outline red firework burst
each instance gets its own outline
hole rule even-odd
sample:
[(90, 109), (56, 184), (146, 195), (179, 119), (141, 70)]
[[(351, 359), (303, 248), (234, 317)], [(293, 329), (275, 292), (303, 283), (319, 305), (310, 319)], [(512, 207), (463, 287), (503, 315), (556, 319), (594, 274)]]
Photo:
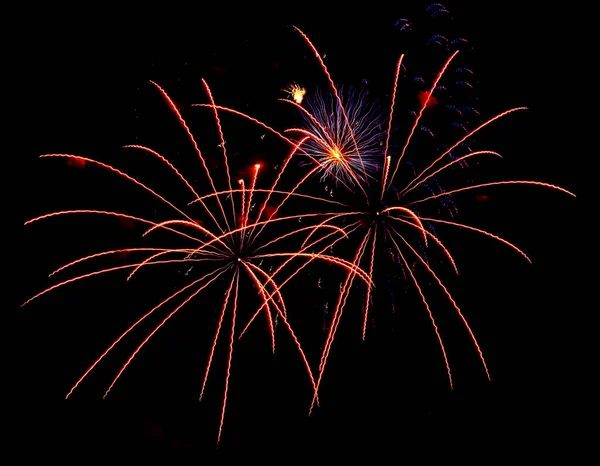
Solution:
[[(400, 56), (395, 69), (385, 143), (380, 155), (383, 161), (375, 183), (369, 183), (368, 177), (357, 177), (355, 164), (340, 163), (336, 165), (338, 178), (352, 179), (358, 186), (362, 194), (363, 211), (341, 212), (324, 220), (321, 225), (361, 218), (361, 239), (351, 261), (358, 268), (364, 261), (370, 282), (373, 277), (376, 245), (383, 244), (400, 258), (399, 262), (416, 288), (426, 310), (439, 343), (451, 389), (453, 385), (452, 375), (442, 337), (428, 301), (413, 271), (412, 263), (420, 264), (441, 288), (466, 328), (478, 353), (488, 380), (490, 375), (482, 350), (471, 328), (453, 297), (423, 255), (419, 253), (414, 243), (419, 241), (426, 249), (432, 242), (442, 250), (454, 269), (458, 273), (455, 262), (450, 253), (437, 236), (428, 229), (428, 224), (443, 224), (476, 232), (496, 240), (511, 248), (531, 263), (527, 255), (516, 246), (494, 234), (472, 226), (437, 218), (421, 216), (414, 206), (432, 200), (483, 187), (506, 185), (530, 185), (550, 188), (574, 197), (573, 193), (561, 187), (538, 181), (499, 181), (472, 185), (410, 200), (410, 196), (429, 179), (468, 158), (485, 155), (501, 156), (496, 152), (488, 150), (471, 151), (465, 155), (448, 161), (449, 154), (476, 133), (495, 121), (514, 112), (526, 109), (521, 107), (510, 109), (494, 116), (467, 133), (442, 153), (428, 166), (412, 178), (403, 188), (396, 192), (391, 189), (402, 161), (426, 109), (436, 106), (437, 100), (433, 94), (458, 51), (448, 58), (435, 78), (429, 91), (419, 94), (420, 107), (401, 149), (394, 159), (389, 153), (391, 129), (399, 76), (404, 56)], [(362, 129), (352, 122), (369, 115), (349, 116), (339, 92), (319, 52), (304, 32), (295, 28), (314, 54), (337, 102), (337, 112), (343, 117), (338, 119), (345, 125), (343, 133), (349, 135), (358, 154), (360, 136), (355, 133)], [(315, 402), (328, 358), (355, 276), (354, 272), (349, 272), (342, 286), (332, 318), (321, 357), (317, 385), (313, 402)], [(327, 147), (327, 141), (334, 141), (339, 128), (333, 129), (327, 120), (329, 116), (321, 112), (311, 113), (309, 109), (302, 108), (310, 123), (307, 128), (293, 130), (311, 138), (323, 147)], [(363, 308), (362, 338), (365, 339), (372, 288), (368, 287)], [(325, 171), (330, 161), (320, 162)], [(320, 128), (318, 133), (312, 128)]]

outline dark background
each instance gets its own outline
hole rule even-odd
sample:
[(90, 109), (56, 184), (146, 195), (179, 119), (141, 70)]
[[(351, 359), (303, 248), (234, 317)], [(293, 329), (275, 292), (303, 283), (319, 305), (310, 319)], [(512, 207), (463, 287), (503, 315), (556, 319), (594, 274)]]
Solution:
[[(485, 190), (487, 202), (476, 202), (475, 193), (455, 196), (462, 222), (487, 229), (519, 245), (532, 258), (532, 266), (504, 246), (470, 232), (439, 230), (455, 256), (462, 275), (447, 282), (483, 347), (493, 379), (488, 383), (464, 329), (450, 318), (442, 320), (456, 387), (450, 392), (434, 335), (421, 304), (409, 285), (395, 295), (395, 313), (390, 312), (387, 298), (377, 298), (366, 342), (361, 342), (358, 292), (350, 302), (321, 390), (322, 405), (310, 418), (306, 415), (311, 395), (305, 372), (284, 331), (278, 330), (278, 351), (272, 357), (263, 319), (236, 348), (222, 443), (215, 448), (225, 369), (224, 345), (215, 361), (203, 403), (197, 401), (222, 290), (201, 298), (204, 318), (184, 312), (162, 329), (140, 354), (103, 403), (102, 394), (127, 356), (145, 336), (143, 329), (101, 364), (65, 404), (64, 395), (95, 358), (134, 320), (183, 280), (180, 270), (146, 273), (128, 283), (116, 276), (90, 280), (55, 291), (19, 310), (15, 359), (23, 453), (42, 448), (49, 458), (129, 451), (136, 455), (165, 453), (166, 459), (256, 454), (268, 460), (326, 451), (341, 456), (390, 453), (402, 459), (410, 454), (451, 456), (496, 455), (524, 448), (534, 456), (560, 447), (561, 380), (568, 362), (563, 344), (566, 323), (580, 310), (575, 300), (574, 199), (542, 188), (502, 187)], [(188, 105), (207, 101), (199, 78), (206, 78), (218, 103), (243, 110), (282, 129), (288, 114), (276, 100), (290, 81), (325, 86), (318, 64), (290, 24), (303, 28), (325, 58), (335, 80), (357, 86), (366, 78), (371, 92), (385, 99), (398, 55), (407, 51), (407, 72), (422, 76), (428, 85), (447, 55), (423, 46), (426, 31), (448, 28), (470, 41), (460, 59), (474, 71), (477, 88), (471, 98), (484, 118), (514, 106), (528, 106), (530, 111), (501, 120), (477, 139), (477, 149), (498, 150), (505, 158), (473, 169), (480, 177), (454, 179), (455, 187), (475, 179), (529, 179), (550, 182), (576, 192), (573, 157), (559, 150), (560, 117), (556, 113), (553, 87), (560, 72), (551, 65), (550, 44), (554, 42), (546, 13), (519, 3), (445, 2), (453, 18), (451, 25), (423, 14), (428, 3), (316, 8), (309, 5), (194, 7), (143, 7), (136, 12), (95, 6), (81, 11), (58, 7), (40, 10), (26, 28), (33, 38), (20, 63), (28, 110), (25, 141), (20, 153), (19, 213), (23, 221), (46, 212), (87, 207), (151, 216), (158, 201), (99, 169), (74, 167), (61, 160), (38, 160), (42, 153), (66, 153), (87, 156), (128, 169), (152, 186), (161, 186), (176, 199), (182, 193), (175, 181), (165, 181), (148, 156), (119, 149), (126, 144), (146, 144), (178, 162), (195, 157), (182, 131), (149, 80), (159, 83), (170, 94), (190, 123), (203, 111)], [(136, 234), (113, 221), (73, 217), (26, 226), (22, 231), (18, 294), (21, 302), (53, 283), (46, 275), (62, 264), (87, 253), (136, 244)], [(325, 334), (321, 331), (323, 302), (303, 306), (307, 293), (317, 293), (316, 280), (330, 269), (314, 268), (289, 288), (290, 312), (301, 316), (298, 333), (315, 367)], [(249, 159), (232, 161), (238, 172), (258, 161), (269, 164), (282, 146), (257, 138), (261, 133), (234, 119), (222, 119), (236, 131), (230, 138)], [(393, 26), (398, 18), (415, 19), (415, 35), (404, 36)], [(211, 147), (219, 143), (212, 125), (196, 137)], [(431, 308), (453, 312), (441, 296), (431, 295)], [(410, 107), (417, 91), (412, 94), (399, 104)]]

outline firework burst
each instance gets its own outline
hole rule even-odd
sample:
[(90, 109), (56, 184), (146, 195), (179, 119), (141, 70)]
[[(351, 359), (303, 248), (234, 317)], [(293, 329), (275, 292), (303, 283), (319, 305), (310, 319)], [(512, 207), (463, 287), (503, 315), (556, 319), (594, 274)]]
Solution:
[[(226, 283), (223, 300), (200, 392), (201, 400), (207, 382), (218, 340), (228, 330), (228, 351), (224, 393), (217, 441), (220, 441), (226, 407), (234, 343), (248, 328), (260, 312), (264, 312), (271, 336), (272, 351), (275, 352), (275, 327), (278, 320), (283, 323), (299, 351), (314, 392), (316, 383), (301, 345), (288, 321), (285, 303), (280, 288), (310, 262), (320, 260), (354, 271), (363, 279), (368, 281), (366, 272), (358, 270), (347, 261), (315, 250), (324, 239), (347, 237), (347, 229), (329, 225), (323, 229), (319, 223), (324, 214), (310, 212), (296, 215), (275, 216), (291, 196), (339, 206), (339, 202), (295, 192), (306, 178), (301, 179), (291, 190), (277, 190), (281, 175), (301, 144), (290, 141), (291, 149), (281, 170), (269, 189), (257, 188), (261, 164), (257, 163), (252, 166), (250, 179), (232, 179), (218, 110), (207, 82), (203, 82), (220, 138), (225, 170), (225, 181), (228, 189), (219, 191), (197, 143), (181, 113), (163, 88), (152, 82), (168, 105), (185, 132), (202, 166), (213, 192), (200, 196), (189, 181), (163, 155), (148, 147), (140, 145), (125, 146), (158, 158), (183, 184), (193, 197), (186, 208), (180, 208), (140, 181), (115, 167), (93, 159), (69, 154), (45, 154), (42, 158), (60, 158), (86, 165), (96, 166), (109, 171), (140, 187), (177, 212), (178, 218), (159, 221), (154, 221), (118, 212), (95, 210), (69, 210), (50, 213), (28, 220), (25, 225), (47, 219), (80, 214), (101, 215), (137, 222), (148, 227), (143, 236), (152, 236), (161, 231), (174, 235), (187, 245), (179, 248), (166, 247), (154, 248), (130, 248), (104, 251), (71, 261), (50, 274), (51, 276), (85, 262), (102, 257), (126, 254), (146, 254), (145, 258), (129, 264), (100, 269), (56, 283), (27, 300), (23, 305), (55, 289), (82, 279), (117, 271), (128, 271), (127, 280), (146, 267), (169, 264), (201, 265), (205, 272), (165, 299), (141, 317), (122, 333), (93, 363), (74, 384), (67, 394), (67, 399), (117, 344), (146, 319), (169, 304), (178, 303), (147, 336), (127, 359), (104, 393), (105, 398), (136, 356), (161, 327), (193, 299), (209, 286), (218, 286), (217, 280)], [(238, 331), (241, 307), (239, 291), (241, 279), (247, 279), (255, 289), (262, 304), (245, 325), (242, 331)], [(318, 234), (325, 230), (325, 235), (291, 252), (274, 250), (274, 246), (283, 239)], [(304, 264), (292, 270), (280, 285), (274, 278), (295, 259), (304, 259)], [(284, 259), (273, 274), (261, 268), (262, 261), (274, 258)], [(266, 235), (273, 224), (291, 225), (285, 234)], [(293, 227), (299, 218), (318, 221), (301, 228)], [(197, 221), (189, 209), (198, 209), (206, 218), (206, 222)]]
[[(425, 308), (439, 344), (450, 387), (454, 387), (452, 373), (441, 333), (429, 303), (414, 270), (416, 265), (422, 267), (444, 293), (467, 330), (479, 357), (487, 378), (491, 378), (482, 349), (457, 303), (430, 264), (425, 251), (432, 246), (440, 249), (457, 274), (458, 270), (452, 255), (435, 233), (433, 225), (445, 225), (478, 233), (504, 244), (531, 262), (528, 256), (518, 247), (497, 235), (476, 227), (444, 219), (421, 215), (418, 208), (422, 203), (436, 199), (447, 199), (453, 194), (484, 187), (508, 185), (526, 185), (550, 188), (575, 198), (574, 194), (563, 188), (543, 182), (515, 180), (475, 184), (445, 191), (431, 192), (428, 182), (451, 167), (460, 164), (473, 157), (502, 157), (499, 153), (489, 150), (470, 151), (462, 156), (456, 156), (455, 151), (474, 135), (495, 121), (515, 112), (527, 110), (523, 107), (509, 109), (490, 118), (471, 130), (465, 130), (465, 134), (449, 147), (445, 148), (428, 166), (419, 172), (414, 172), (405, 185), (396, 186), (402, 164), (417, 130), (421, 128), (424, 112), (436, 98), (432, 95), (441, 87), (441, 81), (458, 53), (457, 50), (448, 57), (435, 77), (429, 89), (420, 96), (420, 107), (398, 152), (391, 155), (390, 140), (399, 77), (403, 66), (404, 55), (400, 56), (395, 68), (387, 126), (383, 136), (384, 143), (378, 149), (378, 155), (383, 162), (374, 176), (376, 182), (369, 182), (366, 177), (358, 177), (356, 168), (359, 164), (337, 164), (336, 179), (349, 179), (357, 183), (362, 196), (350, 196), (358, 207), (351, 212), (341, 212), (324, 220), (321, 225), (360, 221), (358, 246), (350, 260), (356, 267), (363, 266), (372, 281), (377, 248), (389, 253), (403, 270), (408, 281), (414, 285)], [(312, 51), (329, 83), (336, 104), (336, 125), (331, 124), (332, 113), (319, 110), (326, 105), (321, 97), (322, 104), (303, 109), (307, 126), (292, 131), (309, 136), (316, 147), (327, 147), (325, 141), (336, 141), (336, 134), (349, 134), (348, 138), (357, 148), (360, 130), (356, 131), (351, 109), (356, 107), (343, 100), (321, 56), (306, 34), (299, 29), (295, 28)], [(334, 339), (354, 281), (354, 273), (350, 271), (342, 285), (330, 323), (318, 370), (317, 389), (313, 402), (317, 400), (317, 395)], [(366, 292), (363, 308), (362, 339), (365, 338), (371, 301), (371, 287)], [(381, 126), (381, 121), (363, 122), (364, 127)], [(419, 196), (420, 188), (427, 188), (427, 194)], [(342, 131), (338, 125), (346, 126)], [(366, 106), (362, 100), (359, 106)], [(324, 158), (328, 151), (323, 151)]]
[[(304, 105), (285, 99), (281, 99), (292, 104), (299, 109), (304, 120), (304, 128), (291, 128), (286, 131), (309, 137), (303, 145), (303, 152), (318, 162), (321, 181), (332, 179), (335, 184), (341, 184), (347, 189), (363, 189), (361, 184), (374, 180), (374, 174), (381, 163), (381, 148), (385, 140), (385, 116), (379, 107), (369, 99), (366, 89), (351, 89), (345, 90), (340, 88), (339, 92), (323, 92), (317, 89), (304, 99)], [(337, 99), (336, 95), (340, 95), (340, 103)]]
[[(134, 184), (177, 215), (154, 220), (107, 210), (67, 210), (54, 212), (30, 219), (25, 224), (64, 217), (94, 215), (146, 227), (144, 238), (160, 240), (162, 235), (177, 241), (178, 246), (136, 247), (103, 251), (71, 261), (49, 275), (53, 276), (103, 258), (140, 256), (139, 260), (83, 274), (56, 283), (27, 300), (24, 305), (64, 285), (113, 272), (126, 272), (128, 281), (142, 270), (159, 269), (161, 265), (195, 268), (185, 284), (135, 321), (84, 371), (65, 396), (69, 399), (111, 351), (153, 314), (161, 320), (124, 362), (104, 393), (105, 398), (144, 347), (165, 324), (209, 288), (221, 293), (222, 303), (216, 309), (216, 324), (198, 398), (208, 398), (204, 388), (213, 369), (218, 342), (225, 341), (226, 353), (225, 387), (219, 404), (220, 414), (217, 442), (221, 440), (237, 341), (244, 336), (259, 316), (264, 317), (269, 331), (271, 349), (275, 352), (275, 331), (280, 321), (294, 343), (305, 368), (312, 393), (311, 410), (319, 400), (318, 395), (333, 344), (350, 295), (359, 280), (365, 298), (362, 304), (362, 339), (366, 337), (374, 290), (374, 275), (378, 276), (383, 258), (389, 258), (411, 286), (415, 287), (440, 347), (440, 367), (444, 367), (451, 388), (454, 382), (435, 308), (430, 305), (416, 269), (442, 290), (470, 337), (488, 380), (491, 376), (482, 349), (459, 306), (428, 259), (438, 252), (458, 274), (458, 266), (434, 226), (462, 229), (488, 237), (531, 261), (521, 249), (495, 234), (442, 216), (425, 215), (420, 207), (449, 201), (454, 195), (480, 188), (514, 185), (546, 187), (574, 197), (570, 191), (541, 181), (496, 181), (443, 190), (435, 179), (453, 167), (466, 167), (471, 158), (502, 157), (493, 150), (473, 150), (465, 144), (475, 135), (497, 120), (525, 108), (511, 108), (473, 127), (468, 120), (456, 120), (462, 136), (432, 155), (430, 164), (420, 171), (408, 166), (415, 139), (424, 133), (434, 137), (431, 129), (423, 125), (428, 110), (440, 104), (444, 81), (454, 65), (456, 54), (449, 45), (458, 40), (436, 35), (427, 43), (445, 50), (438, 74), (421, 80), (418, 85), (430, 85), (418, 94), (420, 105), (399, 142), (393, 130), (399, 78), (405, 70), (402, 55), (391, 72), (389, 112), (382, 111), (366, 92), (336, 86), (320, 54), (304, 32), (296, 28), (316, 59), (329, 84), (328, 90), (311, 92), (295, 83), (284, 89), (288, 98), (283, 100), (303, 118), (298, 127), (278, 129), (243, 112), (216, 104), (208, 84), (203, 80), (206, 102), (195, 105), (196, 111), (210, 114), (219, 137), (223, 170), (216, 171), (205, 158), (178, 107), (158, 84), (152, 83), (174, 115), (200, 165), (208, 193), (196, 192), (197, 182), (191, 183), (170, 161), (154, 149), (141, 145), (126, 146), (163, 164), (164, 171), (178, 178), (187, 197), (183, 203), (174, 203), (134, 177), (107, 163), (70, 154), (45, 154), (44, 159), (62, 159), (77, 167), (98, 167)], [(322, 261), (341, 268), (345, 273), (332, 314), (317, 370), (309, 362), (291, 323), (282, 289), (312, 261)], [(247, 160), (245, 176), (235, 176), (231, 170), (221, 117), (226, 111), (256, 125), (286, 145), (273, 183), (264, 183), (265, 164)], [(336, 193), (342, 201), (314, 196), (300, 192), (306, 181), (315, 178), (342, 186)], [(241, 296), (243, 287), (252, 288), (259, 303), (248, 312), (249, 302)], [(455, 106), (446, 109), (456, 116), (479, 114), (477, 109)], [(351, 248), (351, 254), (333, 254), (342, 243)], [(298, 212), (288, 212), (292, 200), (302, 207)], [(448, 13), (439, 7), (433, 13), (438, 16)], [(410, 31), (410, 26), (403, 22), (397, 27)], [(461, 79), (459, 84), (470, 89), (470, 84)]]

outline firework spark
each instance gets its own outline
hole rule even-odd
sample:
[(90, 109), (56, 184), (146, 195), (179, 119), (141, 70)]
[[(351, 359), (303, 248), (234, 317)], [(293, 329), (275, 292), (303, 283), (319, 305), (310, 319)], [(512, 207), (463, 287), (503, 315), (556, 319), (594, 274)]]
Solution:
[(306, 93), (306, 89), (294, 83), (292, 83), (286, 88), (284, 90), (294, 102), (299, 105), (301, 105)]

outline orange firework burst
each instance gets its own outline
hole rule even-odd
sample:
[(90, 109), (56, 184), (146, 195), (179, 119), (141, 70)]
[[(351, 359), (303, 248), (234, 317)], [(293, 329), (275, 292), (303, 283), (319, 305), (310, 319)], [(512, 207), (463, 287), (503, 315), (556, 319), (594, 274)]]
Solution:
[[(210, 285), (216, 286), (217, 279), (224, 278), (227, 285), (200, 393), (202, 399), (214, 356), (216, 345), (224, 325), (229, 326), (227, 368), (217, 442), (220, 441), (226, 406), (235, 335), (241, 337), (260, 312), (264, 311), (270, 332), (272, 349), (275, 350), (275, 325), (278, 319), (284, 323), (304, 362), (313, 390), (316, 390), (316, 383), (299, 341), (289, 323), (281, 288), (307, 264), (316, 260), (325, 261), (347, 269), (368, 282), (367, 274), (345, 260), (329, 255), (319, 245), (323, 240), (335, 238), (334, 242), (345, 237), (351, 229), (319, 224), (323, 217), (329, 218), (332, 214), (310, 213), (274, 217), (291, 196), (337, 205), (342, 203), (295, 192), (308, 176), (303, 177), (291, 190), (278, 190), (277, 187), (284, 170), (303, 142), (297, 143), (274, 131), (291, 144), (291, 149), (278, 175), (269, 189), (259, 189), (257, 185), (261, 164), (253, 164), (250, 180), (238, 179), (238, 189), (233, 188), (219, 112), (207, 83), (202, 81), (209, 101), (208, 106), (213, 112), (221, 143), (227, 189), (218, 190), (200, 148), (182, 115), (169, 96), (158, 84), (151, 82), (162, 96), (184, 130), (202, 166), (211, 188), (211, 193), (200, 196), (189, 181), (162, 155), (153, 149), (140, 145), (125, 146), (142, 151), (160, 160), (185, 186), (192, 196), (188, 206), (201, 209), (208, 221), (202, 222), (149, 187), (121, 170), (100, 161), (68, 154), (45, 154), (43, 158), (65, 158), (79, 165), (97, 166), (116, 174), (145, 190), (178, 213), (178, 218), (159, 221), (154, 221), (118, 212), (95, 210), (68, 210), (50, 213), (28, 220), (26, 224), (65, 215), (90, 214), (114, 217), (127, 222), (137, 222), (149, 227), (143, 236), (159, 231), (167, 231), (188, 244), (179, 248), (131, 248), (105, 251), (83, 257), (66, 264), (50, 274), (55, 274), (80, 263), (107, 256), (123, 257), (131, 254), (146, 254), (145, 258), (130, 264), (101, 269), (56, 283), (27, 300), (24, 305), (52, 290), (85, 278), (122, 270), (129, 270), (128, 280), (141, 269), (150, 266), (169, 264), (201, 264), (208, 270), (165, 299), (141, 317), (122, 333), (93, 363), (74, 384), (65, 397), (70, 398), (73, 392), (116, 345), (143, 321), (167, 304), (177, 299), (186, 298), (174, 307), (130, 355), (110, 384), (104, 395), (106, 397), (125, 370), (154, 334), (185, 305)], [(247, 278), (256, 290), (262, 305), (251, 317), (241, 331), (237, 332), (240, 311), (239, 284), (243, 277)], [(323, 236), (291, 252), (273, 252), (266, 248), (286, 238), (317, 234), (321, 231), (326, 232)], [(299, 228), (291, 226), (286, 234), (267, 240), (266, 229), (275, 223), (289, 225), (301, 218), (313, 221), (311, 225)], [(304, 263), (295, 269), (280, 283), (275, 281), (282, 269), (294, 259), (302, 259)], [(261, 266), (263, 259), (282, 258), (282, 262), (273, 273), (264, 271)], [(272, 205), (267, 204), (278, 196), (279, 200)], [(225, 318), (228, 311), (230, 315), (228, 325)], [(260, 202), (253, 202), (257, 197), (261, 198)], [(264, 127), (263, 123), (253, 120)]]
[[(426, 108), (433, 106), (437, 101), (433, 94), (458, 51), (448, 58), (435, 78), (429, 91), (419, 96), (420, 107), (400, 152), (393, 158), (388, 154), (398, 80), (404, 56), (400, 56), (395, 69), (385, 142), (380, 155), (383, 160), (376, 183), (369, 183), (367, 176), (361, 177), (357, 168), (342, 162), (342, 157), (335, 144), (331, 143), (327, 152), (329, 159), (324, 164), (335, 164), (347, 177), (355, 182), (362, 193), (362, 211), (341, 212), (324, 220), (320, 225), (332, 225), (336, 222), (362, 219), (363, 232), (351, 262), (357, 269), (364, 261), (370, 282), (373, 278), (376, 246), (384, 245), (396, 257), (415, 287), (427, 312), (440, 346), (451, 389), (453, 384), (450, 366), (441, 334), (430, 306), (410, 262), (421, 265), (442, 290), (467, 330), (478, 353), (488, 379), (490, 375), (481, 347), (458, 305), (429, 263), (426, 257), (414, 246), (417, 241), (424, 249), (433, 244), (441, 250), (458, 274), (456, 265), (449, 251), (432, 231), (431, 224), (443, 224), (476, 232), (496, 240), (511, 248), (530, 262), (526, 254), (513, 244), (489, 232), (472, 226), (437, 218), (420, 216), (415, 206), (423, 202), (482, 187), (506, 185), (530, 185), (550, 188), (574, 197), (573, 193), (561, 187), (538, 181), (500, 181), (473, 185), (429, 195), (413, 200), (409, 198), (431, 178), (465, 159), (485, 155), (501, 156), (496, 152), (488, 150), (471, 151), (467, 154), (449, 161), (447, 156), (473, 135), (493, 122), (511, 113), (526, 109), (522, 107), (507, 110), (489, 119), (472, 130), (441, 154), (428, 166), (414, 177), (400, 191), (395, 188), (394, 183), (398, 170)], [(342, 285), (321, 356), (317, 385), (313, 402), (315, 402), (328, 358), (356, 273), (350, 271)], [(338, 90), (321, 56), (306, 34), (299, 29), (295, 28), (315, 55), (336, 99), (339, 118), (358, 152), (357, 132)], [(317, 141), (324, 147), (336, 137), (329, 129), (326, 115), (310, 112), (302, 106), (302, 112), (307, 116), (308, 128), (294, 130)], [(371, 287), (366, 292), (363, 310), (362, 339), (365, 338), (371, 298)], [(316, 135), (312, 128), (321, 128), (321, 134)], [(366, 166), (361, 162), (360, 168), (364, 171)]]

